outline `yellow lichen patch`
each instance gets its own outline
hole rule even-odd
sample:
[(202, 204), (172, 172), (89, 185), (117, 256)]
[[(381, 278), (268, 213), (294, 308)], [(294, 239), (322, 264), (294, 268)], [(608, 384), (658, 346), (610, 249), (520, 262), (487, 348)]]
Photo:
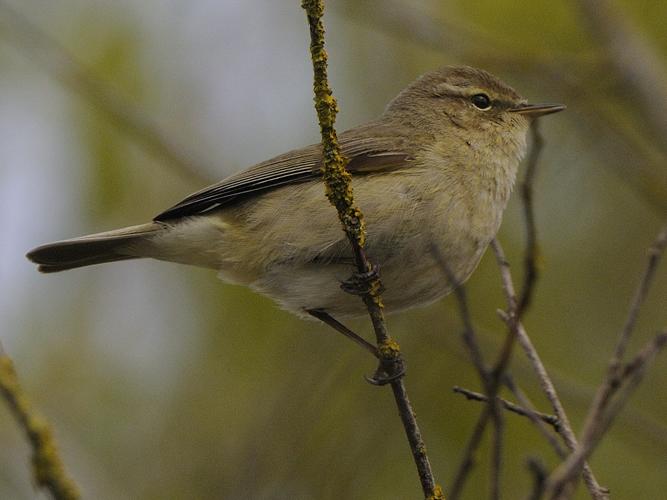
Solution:
[(426, 496), (426, 500), (446, 500), (445, 497), (444, 493), (440, 485), (435, 485), (433, 492), (433, 494), (427, 497)]
[(302, 0), (302, 7), (306, 10), (311, 31), (311, 43), (310, 47), (314, 73), (314, 99), (320, 127), (323, 149), (323, 164), (322, 169), (323, 177), (326, 187), (326, 195), (330, 202), (336, 209), (344, 229), (350, 239), (363, 248), (365, 241), (365, 227), (361, 211), (355, 206), (351, 183), (352, 177), (346, 169), (348, 160), (342, 155), (334, 127), (338, 106), (328, 82), (327, 71), (327, 56), (324, 46), (324, 27), (321, 19), (324, 9), (322, 0)]
[(383, 359), (397, 359), (400, 355), (400, 348), (397, 342), (390, 338), (387, 339), (387, 340), (381, 343), (378, 347), (380, 353)]

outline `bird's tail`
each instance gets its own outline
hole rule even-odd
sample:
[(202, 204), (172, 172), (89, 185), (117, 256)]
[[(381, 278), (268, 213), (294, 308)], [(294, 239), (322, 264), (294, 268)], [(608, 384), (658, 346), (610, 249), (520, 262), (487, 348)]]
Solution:
[(164, 229), (164, 225), (154, 222), (144, 224), (52, 243), (40, 246), (30, 251), (27, 255), (28, 259), (39, 265), (39, 271), (45, 273), (57, 272), (75, 268), (108, 262), (138, 258), (142, 256), (138, 250), (142, 242), (151, 236)]

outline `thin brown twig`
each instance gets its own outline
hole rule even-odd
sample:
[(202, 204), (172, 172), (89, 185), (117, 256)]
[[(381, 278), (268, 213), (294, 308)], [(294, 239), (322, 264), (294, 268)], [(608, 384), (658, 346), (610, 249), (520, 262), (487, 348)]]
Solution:
[(458, 466), (457, 470), (451, 483), (451, 487), (449, 493), (449, 500), (456, 500), (459, 498), (466, 480), (470, 473), (475, 463), (475, 455), (476, 451), (479, 447), (487, 425), (491, 415), (490, 405), (486, 405), (477, 420), (463, 452), (463, 456)]
[[(490, 475), (490, 499), (496, 499), (500, 497), (500, 484), (502, 443), (504, 424), (498, 401), (486, 406), (477, 423), (466, 447), (465, 452), (453, 480), (450, 498), (454, 500), (459, 496), (465, 481), (474, 464), (472, 456), (478, 447), (489, 420), (493, 421), (494, 429)], [(462, 337), (485, 390), (490, 394), (497, 390), (493, 385), (491, 374), (484, 362), (482, 353), (476, 338), (469, 309), (465, 287), (456, 280), (455, 276), (440, 251), (432, 245), (431, 253), (445, 275), (449, 283), (453, 286), (464, 328)]]
[[(539, 131), (538, 120), (533, 120), (530, 127), (532, 140), (526, 171), (521, 188), (524, 218), (526, 230), (526, 245), (524, 259), (524, 282), (519, 300), (515, 297), (508, 299), (508, 309), (511, 315), (519, 320), (530, 305), (538, 275), (537, 266), (538, 252), (537, 233), (533, 202), (533, 186), (539, 160), (543, 147), (544, 141)], [(491, 370), (487, 392), (491, 401), (496, 401), (504, 376), (511, 359), (516, 337), (514, 330), (508, 327), (503, 346), (496, 362)], [(492, 416), (494, 421), (495, 437), (492, 455), (492, 463), (494, 482), (496, 485), (499, 480), (495, 477), (499, 472), (501, 442), (498, 441), (502, 426), (501, 416), (496, 402)]]
[(543, 436), (552, 447), (558, 457), (562, 459), (567, 456), (567, 452), (562, 445), (557, 436), (553, 434), (552, 430), (555, 430), (559, 435), (561, 432), (561, 426), (555, 415), (554, 417), (557, 422), (555, 426), (549, 426), (536, 416), (537, 411), (528, 397), (513, 381), (509, 374), (505, 374), (504, 383), (515, 396), (522, 407), (530, 411), (528, 417), (535, 425)]
[[(530, 305), (534, 291), (534, 287), (538, 276), (537, 267), (538, 252), (537, 235), (533, 202), (533, 186), (539, 160), (543, 147), (544, 142), (538, 127), (538, 120), (534, 120), (531, 125), (532, 142), (525, 174), (521, 184), (521, 190), (526, 231), (526, 245), (524, 261), (524, 282), (520, 300), (513, 299), (508, 303), (513, 315), (520, 318)], [(479, 354), (479, 349), (469, 346), (473, 360), (483, 379), (486, 391), (491, 401), (495, 400), (511, 357), (515, 341), (515, 336), (512, 329), (508, 327), (508, 332), (496, 362), (490, 371), (479, 367), (484, 365), (475, 359)], [(502, 426), (500, 413), (496, 407), (490, 415), (483, 411), (479, 418), (482, 423), (474, 428), (483, 430), (490, 417), (494, 416), (494, 445), (492, 453), (492, 491), (498, 482), (496, 475), (500, 467), (500, 434)], [(454, 483), (460, 489), (471, 468), (472, 461), (465, 456), (457, 471)], [(468, 313), (464, 294), (458, 297), (465, 324)], [(481, 442), (481, 436), (472, 435), (469, 445), (473, 442)], [(469, 446), (465, 449), (469, 452), (475, 452), (474, 448)], [(464, 340), (468, 339), (470, 335), (465, 335)], [(447, 266), (442, 267), (447, 271)]]
[[(555, 388), (542, 362), (538, 353), (519, 319), (499, 310), (498, 313), (505, 322), (514, 332), (519, 343), (523, 349), (535, 372), (538, 377), (541, 386), (561, 424), (561, 434), (568, 449), (572, 451), (577, 449), (578, 443), (566, 413)], [(494, 239), (492, 245), (501, 273), (501, 278), (509, 309), (511, 310), (511, 304), (516, 304), (516, 294), (514, 290), (509, 264), (506, 259), (500, 243)], [(585, 463), (584, 468), (585, 482), (594, 500), (605, 500), (607, 496), (607, 490), (599, 485), (589, 466)]]
[(75, 500), (81, 497), (76, 485), (66, 472), (49, 425), (43, 417), (39, 416), (32, 407), (19, 383), (13, 363), (0, 344), (0, 392), (19, 426), (23, 431), (32, 449), (32, 471), (37, 486), (47, 489), (56, 500)]
[(79, 61), (59, 43), (45, 32), (7, 4), (4, 0), (0, 0), (0, 20), (3, 28), (0, 32), (5, 34), (5, 39), (24, 52), (30, 54), (30, 59), (40, 63), (40, 67), (101, 111), (123, 132), (134, 138), (149, 152), (169, 166), (181, 177), (193, 183), (203, 184), (213, 181), (206, 174), (207, 170), (192, 158), (193, 154), (184, 152), (147, 114), (141, 112), (136, 104), (131, 103), (112, 87)]
[[(493, 400), (490, 400), (488, 405), (491, 410), (491, 418), (493, 422), (493, 431), (491, 451), (490, 482), (490, 500), (500, 500), (501, 494), (502, 462), (502, 455), (504, 447), (504, 428), (505, 430), (504, 416), (501, 410), (501, 403), (496, 395)], [(499, 391), (496, 388), (496, 393)]]
[(328, 83), (327, 70), (327, 55), (324, 49), (324, 29), (322, 21), (324, 10), (324, 0), (302, 0), (302, 6), (307, 14), (311, 40), (310, 49), (313, 63), (315, 104), (321, 131), (323, 150), (323, 176), (329, 200), (336, 209), (352, 249), (359, 276), (364, 276), (367, 287), (361, 296), (368, 310), (374, 329), (381, 359), (378, 374), (383, 372), (387, 375), (411, 449), (425, 498), (435, 500), (444, 498), (441, 487), (436, 484), (417, 421), (409, 400), (403, 379), (403, 362), (398, 344), (389, 336), (384, 318), (382, 301), (380, 296), (381, 284), (374, 267), (369, 262), (364, 252), (365, 230), (363, 215), (354, 203), (350, 175), (345, 168), (347, 160), (342, 156), (334, 127), (337, 105)]
[(623, 357), (628, 343), (636, 324), (641, 307), (645, 300), (654, 277), (661, 258), (667, 247), (667, 223), (659, 232), (655, 240), (648, 251), (648, 261), (645, 270), (640, 279), (640, 282), (633, 298), (629, 313), (618, 340), (610, 363), (609, 372), (615, 372)]
[(587, 431), (582, 438), (580, 446), (557, 468), (551, 474), (547, 480), (545, 488), (545, 497), (556, 500), (566, 500), (565, 492), (570, 484), (575, 480), (584, 462), (592, 453), (638, 386), (651, 363), (659, 352), (667, 343), (667, 331), (663, 331), (650, 340), (632, 361), (626, 365), (624, 370), (605, 407), (606, 411), (598, 416), (594, 426)]
[[(525, 175), (521, 184), (521, 189), (526, 230), (526, 245), (524, 261), (524, 283), (520, 299), (510, 304), (514, 314), (518, 319), (526, 311), (531, 302), (537, 277), (538, 244), (533, 203), (533, 186), (539, 159), (544, 143), (538, 127), (538, 119), (531, 124), (532, 141)], [(510, 361), (515, 341), (515, 337), (511, 328), (509, 328), (500, 354), (492, 369), (488, 370), (484, 365), (479, 347), (474, 340), (465, 292), (462, 286), (457, 286), (456, 292), (460, 310), (464, 324), (464, 339), (490, 400), (494, 402), (502, 383), (506, 369)], [(494, 438), (492, 452), (492, 497), (496, 497), (499, 481), (498, 476), (500, 468), (500, 448), (502, 440), (502, 417), (495, 403), (491, 412), (485, 410), (481, 415), (466, 449), (466, 453), (473, 453), (476, 449), (475, 443), (479, 444), (485, 427), (491, 416), (494, 423)], [(455, 495), (458, 495), (472, 467), (473, 462), (470, 456), (463, 456), (453, 482)], [(442, 257), (439, 253), (434, 253), (450, 282), (453, 275)]]
[(645, 300), (649, 289), (655, 276), (658, 265), (667, 245), (667, 224), (660, 231), (648, 252), (648, 261), (632, 300), (628, 314), (618, 339), (612, 356), (609, 362), (606, 375), (595, 394), (584, 422), (582, 436), (590, 434), (605, 410), (606, 405), (615, 389), (617, 388), (621, 374), (622, 362), (627, 346), (635, 327), (641, 307)]
[(544, 465), (540, 461), (535, 458), (529, 458), (528, 461), (527, 466), (533, 477), (533, 488), (529, 497), (528, 500), (539, 500), (542, 498), (544, 491), (545, 483), (548, 473)]
[(615, 395), (620, 391), (623, 384), (627, 379), (633, 379), (633, 370), (644, 371), (643, 365), (662, 347), (660, 334), (637, 356), (633, 362), (623, 366), (623, 359), (630, 339), (635, 328), (641, 307), (645, 301), (659, 264), (667, 246), (667, 224), (660, 231), (648, 251), (648, 257), (645, 269), (641, 276), (632, 300), (627, 317), (621, 331), (608, 366), (606, 375), (596, 392), (584, 422), (581, 438), (581, 447), (571, 455), (558, 473), (554, 472), (554, 477), (549, 481), (551, 492), (560, 492), (565, 484), (571, 480), (585, 458), (590, 454), (610, 423), (604, 424), (610, 420), (609, 407)]
[[(513, 413), (529, 418), (533, 417), (537, 418), (553, 427), (557, 432), (559, 424), (558, 418), (554, 415), (544, 413), (525, 408), (503, 398), (497, 397), (503, 408)], [(464, 395), (469, 400), (488, 403), (489, 399), (486, 395), (480, 393), (456, 386), (452, 389), (456, 393)]]
[(534, 185), (538, 163), (544, 144), (544, 140), (539, 128), (539, 120), (533, 120), (530, 127), (532, 139), (524, 177), (521, 183), (521, 194), (526, 232), (526, 239), (524, 261), (524, 271), (523, 284), (518, 302), (517, 314), (521, 317), (531, 304), (535, 284), (538, 277), (538, 270), (539, 250), (533, 198)]
[(446, 261), (439, 248), (432, 244), (431, 249), (431, 254), (444, 274), (447, 280), (452, 287), (456, 298), (463, 326), (462, 339), (469, 353), (472, 362), (477, 371), (483, 386), (488, 384), (489, 371), (484, 362), (482, 351), (477, 340), (471, 317), (465, 286), (457, 281), (454, 274)]

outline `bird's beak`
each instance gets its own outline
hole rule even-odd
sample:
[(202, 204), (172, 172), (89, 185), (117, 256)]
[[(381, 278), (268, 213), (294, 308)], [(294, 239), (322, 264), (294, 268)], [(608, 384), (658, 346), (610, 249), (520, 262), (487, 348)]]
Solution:
[(566, 109), (566, 106), (561, 104), (525, 104), (515, 108), (509, 109), (510, 112), (526, 115), (529, 117), (534, 118), (562, 111), (562, 110)]

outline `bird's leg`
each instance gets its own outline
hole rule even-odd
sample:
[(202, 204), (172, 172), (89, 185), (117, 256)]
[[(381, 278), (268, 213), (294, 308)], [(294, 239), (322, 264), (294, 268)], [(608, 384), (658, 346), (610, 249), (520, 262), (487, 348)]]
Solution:
[[(405, 374), (405, 365), (399, 353), (397, 344), (390, 339), (378, 346), (375, 350), (376, 356), (379, 360), (379, 364), (373, 376), (371, 377), (365, 377), (369, 383), (380, 386), (388, 384), (404, 376)], [(368, 272), (358, 272), (354, 274), (347, 280), (341, 283), (340, 287), (344, 291), (354, 295), (365, 296), (373, 292), (380, 294), (384, 290), (379, 279), (379, 266), (374, 264)]]
[(405, 367), (402, 358), (393, 356), (389, 349), (386, 353), (370, 343), (338, 321), (325, 311), (321, 309), (306, 310), (307, 313), (321, 321), (361, 346), (379, 360), (379, 365), (372, 377), (365, 377), (368, 382), (374, 385), (381, 386), (385, 385), (404, 376), (405, 372)]
[(326, 324), (353, 341), (371, 353), (376, 358), (380, 359), (380, 353), (376, 347), (338, 321), (325, 311), (321, 309), (311, 309), (305, 311), (310, 315)]
[(405, 364), (402, 357), (386, 357), (382, 355), (377, 369), (372, 377), (365, 377), (367, 381), (373, 385), (379, 386), (383, 386), (401, 378), (405, 375)]

